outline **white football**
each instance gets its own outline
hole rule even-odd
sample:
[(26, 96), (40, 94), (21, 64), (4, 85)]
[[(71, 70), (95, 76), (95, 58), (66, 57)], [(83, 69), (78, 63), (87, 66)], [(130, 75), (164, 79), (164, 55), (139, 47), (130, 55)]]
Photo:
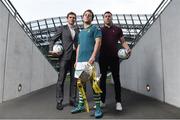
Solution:
[(124, 59), (128, 58), (128, 53), (127, 49), (119, 49), (118, 52), (118, 57), (122, 59)]
[(61, 55), (63, 53), (63, 49), (62, 45), (58, 45), (56, 43), (53, 47), (53, 52), (57, 52)]

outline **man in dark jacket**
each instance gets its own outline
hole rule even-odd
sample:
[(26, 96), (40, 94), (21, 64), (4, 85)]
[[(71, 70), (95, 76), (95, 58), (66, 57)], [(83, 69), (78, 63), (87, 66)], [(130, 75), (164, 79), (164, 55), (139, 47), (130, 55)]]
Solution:
[[(49, 54), (56, 55), (54, 56), (59, 56), (59, 65), (60, 65), (58, 78), (56, 90), (56, 95), (57, 107), (56, 107), (58, 110), (62, 110), (63, 108), (62, 101), (63, 103), (64, 93), (64, 82), (66, 78), (66, 75), (69, 69), (70, 73), (70, 97), (69, 104), (73, 106), (75, 105), (76, 99), (76, 81), (74, 78), (74, 66), (76, 53), (75, 49), (77, 45), (77, 38), (79, 30), (74, 26), (74, 24), (76, 20), (76, 14), (73, 12), (71, 12), (67, 14), (67, 25), (62, 26), (58, 28), (57, 32), (52, 38), (50, 42), (49, 49)], [(62, 42), (63, 50), (63, 54), (61, 55), (57, 52), (52, 51), (53, 46), (57, 41), (61, 41)], [(73, 57), (74, 55), (74, 59)]]
[(100, 71), (102, 75), (101, 77), (100, 84), (101, 89), (103, 92), (101, 95), (101, 106), (105, 106), (106, 88), (106, 77), (108, 69), (108, 67), (109, 67), (113, 77), (114, 83), (115, 94), (116, 106), (116, 110), (120, 111), (122, 110), (121, 99), (121, 88), (119, 72), (119, 68), (120, 62), (118, 56), (118, 50), (117, 45), (119, 41), (124, 48), (127, 49), (128, 54), (130, 55), (131, 51), (131, 50), (128, 45), (124, 38), (123, 33), (121, 28), (114, 25), (113, 26), (112, 20), (112, 16), (111, 12), (107, 11), (108, 12), (105, 12), (103, 16), (104, 22), (104, 26), (101, 28), (102, 32), (102, 44), (100, 52), (99, 62), (100, 66)]

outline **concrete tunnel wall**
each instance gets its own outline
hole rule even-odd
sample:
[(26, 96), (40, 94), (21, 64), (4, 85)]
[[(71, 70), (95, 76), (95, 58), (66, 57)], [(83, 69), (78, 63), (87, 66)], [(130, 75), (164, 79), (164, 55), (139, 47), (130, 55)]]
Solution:
[[(56, 83), (57, 79), (57, 73), (47, 60), (26, 34), (21, 27), (3, 4), (0, 1), (0, 56), (0, 103), (4, 101), (8, 100), (27, 94), (31, 92), (51, 85)], [(18, 85), (21, 84), (22, 86), (22, 90), (18, 92)]]
[[(173, 0), (166, 8), (160, 16), (140, 40), (136, 45), (133, 50), (131, 58), (122, 62), (120, 66), (121, 71), (120, 72), (122, 86), (136, 92), (149, 96), (180, 108), (180, 96), (178, 91), (180, 91), (180, 73), (179, 75), (180, 69), (180, 55), (179, 53), (180, 49), (179, 44), (180, 46), (180, 21), (179, 23), (180, 15), (180, 0)], [(150, 85), (150, 90), (149, 93), (146, 89), (146, 85)]]

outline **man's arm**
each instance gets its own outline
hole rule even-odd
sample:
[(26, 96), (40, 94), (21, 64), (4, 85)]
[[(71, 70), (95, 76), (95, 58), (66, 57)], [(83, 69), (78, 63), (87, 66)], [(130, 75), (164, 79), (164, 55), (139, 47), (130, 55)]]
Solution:
[(100, 50), (101, 44), (101, 38), (99, 37), (95, 39), (95, 44), (93, 52), (88, 62), (91, 64), (93, 64), (95, 60), (97, 54)]
[(62, 28), (60, 27), (57, 31), (55, 35), (51, 38), (49, 42), (50, 42), (49, 47), (49, 53), (52, 54), (56, 54), (51, 50), (53, 50), (53, 46), (55, 43), (56, 42), (60, 39), (62, 38)]

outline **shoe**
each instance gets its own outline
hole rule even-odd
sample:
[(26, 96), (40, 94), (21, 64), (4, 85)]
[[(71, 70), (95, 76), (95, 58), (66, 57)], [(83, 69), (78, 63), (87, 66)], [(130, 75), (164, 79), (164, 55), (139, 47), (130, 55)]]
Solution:
[(63, 110), (63, 106), (62, 103), (57, 103), (56, 109), (57, 108), (59, 110)]
[(78, 106), (72, 109), (71, 112), (73, 114), (83, 112), (85, 110), (84, 106), (79, 106), (78, 104)]
[[(103, 108), (107, 105), (101, 101), (100, 102), (100, 107)], [(96, 106), (96, 105), (94, 105), (93, 107), (95, 110)]]
[(95, 110), (95, 115), (94, 113), (95, 118), (102, 118), (103, 117), (103, 113), (101, 109), (102, 108), (99, 108)]
[(116, 110), (121, 111), (122, 111), (122, 106), (120, 102), (117, 102), (116, 105)]

